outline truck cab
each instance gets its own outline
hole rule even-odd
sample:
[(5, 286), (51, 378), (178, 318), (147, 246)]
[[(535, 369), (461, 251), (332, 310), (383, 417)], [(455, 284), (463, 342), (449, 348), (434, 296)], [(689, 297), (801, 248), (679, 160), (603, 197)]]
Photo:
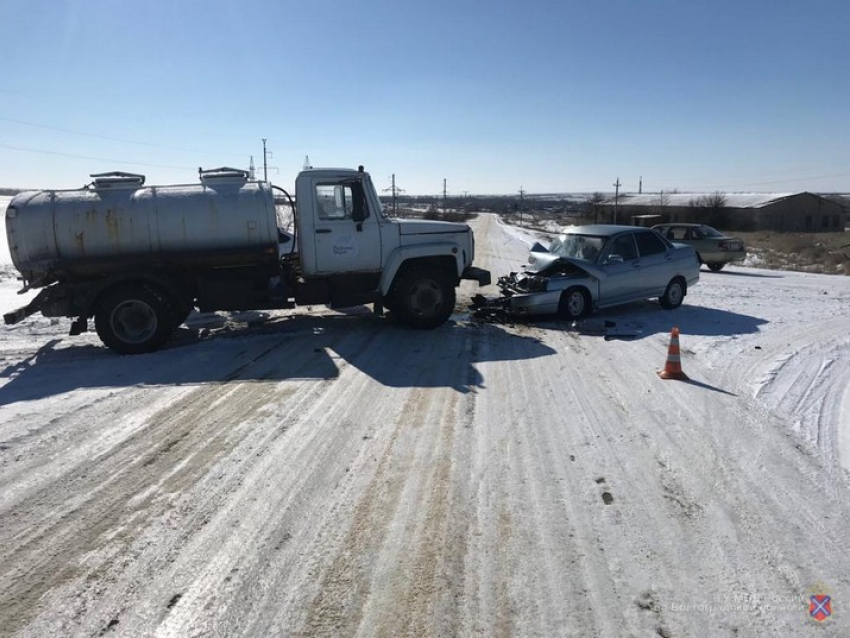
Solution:
[(473, 279), (486, 286), (490, 281), (489, 272), (473, 267), (474, 239), (469, 225), (457, 223), (391, 219), (385, 213), (369, 176), (361, 167), (356, 171), (345, 169), (309, 169), (300, 173), (296, 181), (297, 216), (300, 275), (304, 279), (299, 286), (306, 300), (327, 295), (331, 307), (340, 307), (358, 302), (372, 302), (391, 308), (404, 322), (421, 327), (433, 327), (445, 322), (454, 306), (454, 289), (461, 279)]

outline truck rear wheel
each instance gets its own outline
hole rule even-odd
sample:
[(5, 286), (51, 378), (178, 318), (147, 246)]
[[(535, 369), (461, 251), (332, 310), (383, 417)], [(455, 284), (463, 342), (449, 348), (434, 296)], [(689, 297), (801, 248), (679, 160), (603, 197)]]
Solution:
[(409, 268), (398, 276), (391, 302), (388, 304), (401, 322), (412, 327), (428, 329), (442, 325), (450, 316), (454, 309), (456, 300), (455, 287), (449, 277), (438, 270), (433, 272), (422, 268)]
[(115, 288), (106, 292), (96, 305), (95, 324), (98, 335), (105, 345), (119, 354), (138, 354), (155, 351), (163, 346), (171, 337), (176, 327), (174, 313), (165, 295), (151, 287), (143, 285), (134, 285), (123, 288)]

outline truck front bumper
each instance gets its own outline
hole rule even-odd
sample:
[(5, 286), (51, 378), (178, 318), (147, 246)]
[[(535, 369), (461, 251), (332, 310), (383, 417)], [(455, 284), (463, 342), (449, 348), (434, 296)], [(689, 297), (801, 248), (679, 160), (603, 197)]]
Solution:
[(474, 280), (478, 282), (480, 286), (488, 286), (491, 282), (491, 275), (490, 271), (472, 266), (465, 268), (461, 276), (461, 279), (470, 280)]

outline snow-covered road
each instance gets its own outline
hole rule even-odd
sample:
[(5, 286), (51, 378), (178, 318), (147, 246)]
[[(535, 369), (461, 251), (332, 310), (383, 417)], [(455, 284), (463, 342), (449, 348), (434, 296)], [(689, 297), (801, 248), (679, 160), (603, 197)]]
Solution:
[[(19, 636), (639, 636), (847, 636), (850, 632), (850, 541), (850, 397), (850, 278), (735, 268), (715, 274), (707, 271), (677, 312), (646, 301), (603, 314), (641, 332), (631, 341), (579, 335), (557, 321), (510, 325), (476, 324), (463, 311), (476, 286), (463, 283), (458, 313), (449, 324), (429, 333), (407, 330), (364, 312), (302, 311), (274, 314), (264, 322), (251, 314), (182, 333), (165, 352), (120, 358), (99, 345), (95, 335), (67, 336), (68, 322), (34, 317), (0, 334), (0, 635)], [(521, 233), (484, 214), (475, 222), (478, 263), (498, 276), (518, 267), (527, 256)], [(660, 380), (672, 326), (679, 325), (687, 383)], [(821, 625), (809, 618), (810, 595), (831, 594), (835, 615)], [(3, 312), (22, 302), (3, 294)], [(0, 283), (6, 294), (16, 287), (8, 275)]]

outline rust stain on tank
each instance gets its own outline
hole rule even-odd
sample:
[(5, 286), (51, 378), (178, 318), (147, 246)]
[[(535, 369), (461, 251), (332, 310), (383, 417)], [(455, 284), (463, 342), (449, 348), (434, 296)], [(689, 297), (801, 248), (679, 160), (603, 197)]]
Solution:
[(119, 227), (119, 216), (111, 209), (107, 209), (105, 217), (106, 228), (107, 236), (111, 243), (118, 244), (120, 240)]

